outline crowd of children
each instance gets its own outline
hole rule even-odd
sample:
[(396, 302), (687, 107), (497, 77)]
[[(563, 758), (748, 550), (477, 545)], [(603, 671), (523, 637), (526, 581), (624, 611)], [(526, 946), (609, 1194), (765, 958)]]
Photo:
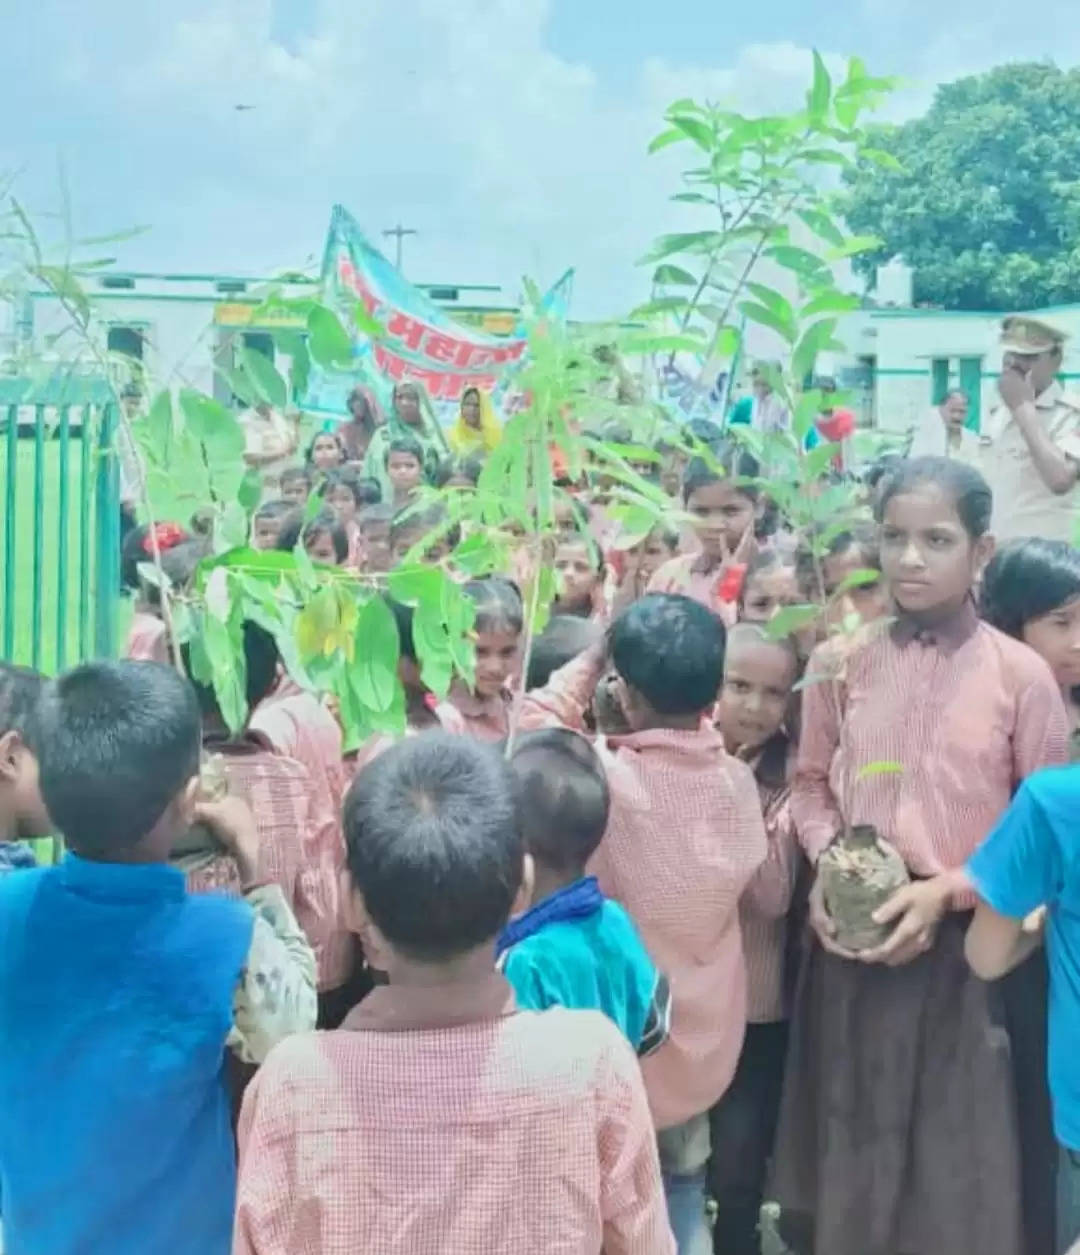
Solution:
[[(388, 599), (398, 630), (408, 735), (375, 738), (347, 757), (332, 708), (290, 680), (267, 631), (243, 625), (248, 726), (230, 736), (210, 688), (184, 680), (142, 564), (157, 553), (181, 586), (206, 551), (204, 537), (168, 523), (133, 529), (125, 543), (124, 578), (140, 599), (125, 662), (85, 664), (50, 682), (15, 666), (0, 668), (0, 894), (0, 1210), (8, 1254), (333, 1255), (672, 1255), (762, 1255), (762, 1203), (776, 1203), (782, 1240), (799, 1255), (1052, 1255), (1080, 1235), (1080, 1085), (1074, 1059), (1080, 1013), (1080, 860), (1074, 851), (1080, 768), (1061, 769), (1080, 718), (1080, 555), (1062, 542), (1026, 539), (993, 552), (988, 485), (967, 465), (937, 456), (894, 462), (867, 493), (866, 518), (811, 542), (784, 527), (745, 448), (708, 429), (705, 457), (658, 446), (654, 480), (674, 495), (670, 522), (625, 541), (588, 485), (562, 484), (549, 554), (556, 585), (551, 619), (524, 655), (526, 610), (513, 572), (461, 582), (474, 607), (475, 679), (439, 700), (423, 686), (409, 607)], [(400, 384), (387, 417), (358, 389), (345, 422), (312, 438), (304, 465), (285, 469), (251, 522), (254, 548), (305, 549), (315, 562), (379, 574), (415, 551), (445, 517), (418, 496), (422, 485), (469, 486), (501, 435), (489, 398), (470, 388), (447, 441), (412, 384)], [(815, 864), (842, 831), (868, 823), (901, 854), (912, 881), (878, 912), (886, 940), (858, 955), (840, 946)], [(768, 628), (778, 612), (825, 595), (831, 608), (789, 637)], [(34, 868), (23, 841), (58, 832), (68, 851), (59, 865)], [(445, 527), (424, 560), (448, 562), (458, 535)]]

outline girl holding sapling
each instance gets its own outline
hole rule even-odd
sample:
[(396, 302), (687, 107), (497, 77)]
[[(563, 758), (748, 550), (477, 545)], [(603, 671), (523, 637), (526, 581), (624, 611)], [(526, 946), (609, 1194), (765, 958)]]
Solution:
[[(1035, 652), (978, 619), (972, 591), (992, 551), (990, 490), (978, 472), (954, 460), (927, 458), (902, 462), (882, 485), (876, 504), (882, 574), (892, 596), (895, 621), (825, 642), (814, 652), (807, 674), (828, 677), (806, 688), (792, 806), (801, 844), (818, 870), (809, 906), (813, 938), (797, 993), (777, 1146), (775, 1194), (783, 1208), (789, 1246), (823, 1255), (1035, 1255), (1052, 1232), (1052, 1145), (1044, 1146), (1032, 1121), (1018, 1124), (1018, 1096), (1045, 1092), (1044, 1060), (1012, 1051), (1014, 1024), (1037, 1015), (1043, 969), (1035, 962), (1016, 971), (1011, 985), (980, 983), (968, 970), (962, 949), (972, 902), (957, 899), (943, 916), (928, 897), (900, 889), (897, 908), (878, 912), (881, 939), (849, 936), (849, 920), (825, 909), (823, 875), (829, 861), (853, 868), (846, 904), (854, 906), (858, 881), (887, 888), (897, 856), (915, 881), (961, 866), (1004, 811), (1017, 785), (1033, 771), (1066, 758), (1066, 711), (1050, 668)], [(858, 849), (851, 829), (872, 830), (869, 846)]]

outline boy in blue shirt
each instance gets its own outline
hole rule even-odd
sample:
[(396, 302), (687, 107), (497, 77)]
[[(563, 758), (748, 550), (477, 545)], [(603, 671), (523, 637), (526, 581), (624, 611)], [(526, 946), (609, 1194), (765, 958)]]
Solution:
[(964, 874), (981, 899), (964, 945), (970, 966), (983, 980), (996, 980), (1016, 967), (1038, 947), (1043, 935), (1036, 912), (1045, 907), (1045, 933), (1050, 976), (1049, 1027), (1049, 1079), (1056, 1135), (1061, 1147), (1058, 1175), (1058, 1216), (1059, 1250), (1064, 1251), (1080, 1234), (1080, 872), (1080, 765), (1045, 769), (1026, 779), (995, 829), (968, 861)]
[(534, 872), (530, 909), (507, 924), (497, 942), (498, 963), (514, 989), (519, 1007), (540, 1010), (553, 1006), (602, 1010), (621, 1030), (640, 1056), (652, 1053), (668, 1038), (671, 1004), (668, 982), (655, 968), (627, 911), (601, 894), (595, 877), (585, 875), (585, 866), (601, 841), (607, 825), (610, 802), (606, 775), (593, 747), (577, 733), (559, 728), (524, 734), (518, 739), (511, 760), (519, 819)]
[(38, 767), (29, 743), (32, 718), (44, 684), (44, 678), (34, 670), (0, 662), (0, 878), (10, 872), (34, 867), (37, 863), (28, 840), (47, 837), (53, 830), (38, 789)]
[[(279, 1038), (315, 1025), (314, 957), (277, 886), (260, 884), (256, 826), (248, 809), (234, 798), (212, 803), (199, 801), (200, 716), (194, 689), (176, 670), (154, 663), (125, 661), (82, 665), (46, 685), (29, 721), (34, 773), (22, 782), (63, 835), (69, 852), (59, 866), (28, 870), (0, 879), (0, 1197), (6, 1250), (13, 1255), (48, 1255), (96, 1251), (117, 1255), (227, 1255), (231, 1245), (235, 1174), (226, 1049), (245, 1062), (260, 1062)], [(186, 892), (183, 875), (167, 864), (175, 839), (196, 820), (208, 825), (237, 861), (244, 900)]]

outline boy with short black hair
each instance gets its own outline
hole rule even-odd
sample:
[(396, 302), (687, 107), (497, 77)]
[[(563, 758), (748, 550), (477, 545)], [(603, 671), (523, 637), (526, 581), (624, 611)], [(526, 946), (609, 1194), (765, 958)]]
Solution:
[(523, 734), (516, 742), (509, 765), (515, 777), (519, 819), (534, 869), (531, 909), (510, 921), (500, 935), (497, 948), (499, 965), (514, 989), (519, 1006), (541, 1009), (557, 1006), (602, 1010), (622, 1031), (640, 1056), (649, 1055), (667, 1039), (671, 1007), (670, 988), (648, 955), (634, 925), (622, 907), (603, 896), (594, 877), (586, 875), (586, 865), (603, 838), (609, 815), (609, 791), (603, 767), (590, 743), (569, 729), (553, 728)]
[[(611, 790), (611, 814), (606, 833), (590, 864), (602, 890), (628, 909), (648, 950), (671, 984), (673, 1004), (669, 1041), (641, 1064), (659, 1140), (670, 1214), (681, 1252), (704, 1240), (704, 1187), (709, 1148), (708, 1110), (730, 1085), (741, 1049), (746, 1017), (746, 976), (739, 921), (739, 900), (768, 852), (755, 780), (748, 766), (725, 753), (722, 737), (708, 722), (722, 679), (725, 629), (706, 607), (682, 595), (652, 594), (634, 603), (615, 620), (609, 634), (615, 693), (631, 732), (607, 738), (599, 747)], [(522, 718), (524, 726), (549, 726), (553, 721), (579, 730), (597, 684), (609, 667), (607, 647), (595, 646), (553, 676), (546, 688), (526, 694)]]
[(239, 1126), (240, 1169), (234, 1255), (275, 1255), (303, 1248), (330, 1255), (376, 1250), (381, 1255), (547, 1255), (555, 1233), (566, 1255), (673, 1255), (645, 1096), (632, 1051), (614, 1026), (594, 1011), (518, 1011), (511, 988), (493, 966), (494, 941), (522, 890), (525, 861), (507, 766), (490, 746), (433, 731), (404, 740), (358, 773), (345, 804), (351, 907), (369, 959), (389, 978), (348, 1015), (342, 1031), (297, 1037), (273, 1053), (248, 1090)]
[[(0, 1161), (5, 1242), (9, 1251), (107, 1251), (112, 1255), (143, 1255), (150, 1251), (224, 1254), (229, 1250), (234, 1174), (225, 1048), (258, 1063), (277, 1040), (314, 1023), (313, 957), (277, 887), (258, 884), (256, 836), (250, 814), (234, 801), (199, 803), (199, 716), (193, 690), (177, 672), (160, 664), (125, 662), (82, 665), (49, 684), (37, 709), (32, 737), (43, 800), (70, 850), (61, 865), (19, 873), (0, 881)], [(196, 820), (208, 824), (239, 861), (246, 901), (185, 893), (183, 877), (165, 864), (177, 834)]]
[(385, 460), (386, 475), (392, 490), (391, 504), (396, 511), (402, 509), (412, 501), (424, 481), (424, 450), (419, 441), (409, 435), (400, 435), (391, 440), (387, 448)]
[(252, 516), (251, 533), (251, 546), (258, 550), (273, 550), (277, 548), (277, 543), (282, 526), (286, 519), (292, 516), (297, 507), (294, 503), (284, 499), (265, 501), (259, 505)]
[(7, 663), (0, 663), (0, 876), (9, 871), (33, 867), (36, 861), (28, 840), (47, 837), (53, 830), (40, 793), (37, 762), (30, 745), (36, 709), (45, 680), (37, 671)]
[(532, 689), (545, 686), (553, 673), (602, 639), (603, 631), (602, 626), (592, 620), (570, 615), (553, 614), (542, 632), (534, 639), (526, 679), (526, 689)]

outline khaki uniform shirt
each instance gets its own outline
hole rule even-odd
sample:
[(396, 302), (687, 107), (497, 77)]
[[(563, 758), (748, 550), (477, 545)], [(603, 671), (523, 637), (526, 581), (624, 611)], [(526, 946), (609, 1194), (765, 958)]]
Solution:
[[(994, 501), (992, 530), (999, 541), (1035, 536), (1071, 542), (1080, 518), (1080, 490), (1076, 485), (1066, 493), (1056, 494), (1044, 483), (1034, 464), (1026, 441), (1008, 408), (1001, 403), (990, 412), (980, 439), (979, 468), (992, 488)], [(1080, 463), (1080, 394), (1066, 393), (1056, 380), (1035, 401), (1037, 417), (1057, 448), (1068, 457)]]

